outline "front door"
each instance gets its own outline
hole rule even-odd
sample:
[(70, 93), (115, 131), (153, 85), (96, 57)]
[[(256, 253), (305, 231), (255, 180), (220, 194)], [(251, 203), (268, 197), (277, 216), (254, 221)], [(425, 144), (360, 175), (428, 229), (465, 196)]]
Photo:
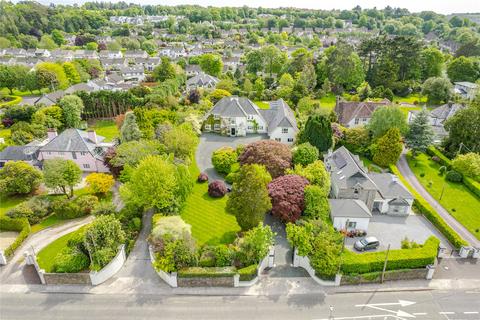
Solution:
[(236, 136), (236, 128), (231, 128), (231, 134), (229, 135), (233, 136)]

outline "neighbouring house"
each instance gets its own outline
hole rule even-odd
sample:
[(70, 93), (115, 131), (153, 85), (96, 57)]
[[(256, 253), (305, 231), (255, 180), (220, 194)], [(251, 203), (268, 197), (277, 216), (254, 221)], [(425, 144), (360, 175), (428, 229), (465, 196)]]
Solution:
[[(331, 198), (341, 201), (361, 200), (365, 206), (372, 214), (384, 214), (392, 216), (406, 216), (410, 214), (414, 198), (404, 185), (399, 181), (397, 176), (389, 173), (378, 173), (368, 172), (358, 155), (354, 155), (342, 146), (336, 150), (325, 155), (325, 164), (331, 178), (331, 190), (330, 194)], [(353, 204), (345, 204), (345, 207), (351, 208)], [(353, 215), (350, 211), (347, 215)], [(337, 203), (337, 207), (341, 206)]]
[(213, 89), (220, 80), (217, 78), (213, 76), (207, 74), (203, 72), (201, 72), (186, 81), (187, 92), (189, 90), (190, 90), (198, 88), (207, 89)]
[(329, 199), (330, 209), (330, 214), (331, 220), (335, 229), (340, 230), (368, 230), (369, 223), (372, 216), (371, 212), (363, 201), (356, 199)]
[(466, 99), (474, 99), (476, 96), (480, 91), (480, 87), (478, 84), (469, 82), (455, 82), (454, 91), (456, 93)]
[(115, 144), (102, 142), (105, 138), (96, 134), (94, 130), (86, 131), (71, 128), (65, 130), (58, 135), (55, 130), (48, 130), (48, 137), (43, 146), (39, 146), (37, 160), (42, 161), (59, 158), (73, 160), (79, 166), (82, 171), (91, 172), (110, 172), (104, 163), (104, 155), (107, 149)]
[(40, 97), (34, 102), (34, 105), (40, 105), (49, 106), (57, 104), (57, 102), (65, 96), (65, 92), (63, 90), (59, 90), (46, 94), (44, 94)]
[(123, 77), (124, 81), (129, 81), (140, 82), (145, 80), (145, 75), (143, 66), (139, 65), (135, 65), (135, 66), (120, 67), (119, 70), (122, 77)]
[(20, 146), (7, 146), (4, 150), (0, 152), (0, 168), (4, 167), (7, 162), (14, 161), (24, 161), (28, 163), (33, 166), (39, 166), (39, 162), (37, 161), (38, 151), (38, 146), (35, 141), (26, 145)]
[(190, 65), (186, 65), (185, 70), (187, 77), (188, 77), (200, 74), (202, 72), (200, 67), (199, 65), (189, 64)]
[[(464, 104), (461, 104), (449, 102), (450, 103), (445, 104), (434, 109), (429, 112), (429, 122), (432, 127), (433, 131), (435, 135), (434, 140), (435, 143), (440, 143), (448, 134), (444, 127), (445, 122), (460, 110), (467, 108)], [(419, 112), (419, 110), (410, 110), (408, 113), (408, 121), (410, 124)]]
[(377, 102), (369, 101), (357, 102), (359, 101), (346, 101), (338, 96), (336, 100), (336, 105), (333, 111), (337, 114), (339, 123), (348, 128), (364, 125), (368, 124), (371, 118), (373, 112), (379, 107), (388, 106), (392, 104), (387, 98)]
[(270, 102), (270, 109), (261, 109), (254, 103), (246, 97), (231, 96), (222, 98), (205, 116), (203, 126), (203, 131), (208, 132), (215, 132), (230, 136), (242, 136), (253, 133), (267, 134), (270, 139), (289, 144), (293, 143), (298, 129), (295, 117), (289, 106), (281, 99)]

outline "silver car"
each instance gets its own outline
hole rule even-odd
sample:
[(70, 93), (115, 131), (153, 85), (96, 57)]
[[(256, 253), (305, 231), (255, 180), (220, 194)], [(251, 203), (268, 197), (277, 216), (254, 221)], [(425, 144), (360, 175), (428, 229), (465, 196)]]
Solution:
[(379, 240), (375, 237), (370, 236), (361, 239), (355, 242), (354, 247), (356, 250), (361, 251), (377, 249), (379, 246)]

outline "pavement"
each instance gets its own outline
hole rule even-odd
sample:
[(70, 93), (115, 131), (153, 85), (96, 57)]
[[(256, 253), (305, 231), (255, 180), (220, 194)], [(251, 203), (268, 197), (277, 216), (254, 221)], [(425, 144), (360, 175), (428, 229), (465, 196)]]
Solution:
[(449, 214), (447, 210), (440, 205), (428, 192), (421, 184), (415, 176), (409, 167), (406, 157), (405, 150), (401, 156), (397, 164), (397, 166), (400, 172), (410, 185), (428, 202), (445, 221), (448, 225), (452, 227), (459, 235), (473, 246), (479, 248), (480, 248), (480, 240), (473, 235), (460, 223), (453, 217)]
[(211, 133), (203, 133), (200, 137), (200, 141), (196, 151), (196, 160), (199, 170), (206, 173), (211, 181), (216, 180), (223, 180), (224, 178), (216, 172), (216, 171), (213, 167), (211, 160), (212, 153), (219, 148), (227, 146), (235, 148), (239, 145), (246, 145), (253, 142), (267, 138), (265, 135), (255, 134), (248, 135), (244, 137), (232, 137)]

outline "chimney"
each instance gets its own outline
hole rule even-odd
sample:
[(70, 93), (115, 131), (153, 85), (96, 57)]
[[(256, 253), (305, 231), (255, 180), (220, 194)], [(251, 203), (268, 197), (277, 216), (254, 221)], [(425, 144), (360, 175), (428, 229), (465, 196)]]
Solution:
[(56, 129), (48, 129), (47, 132), (48, 141), (51, 141), (58, 135)]
[(97, 144), (97, 139), (96, 132), (93, 130), (88, 130), (87, 132), (89, 140), (90, 140), (95, 144)]

